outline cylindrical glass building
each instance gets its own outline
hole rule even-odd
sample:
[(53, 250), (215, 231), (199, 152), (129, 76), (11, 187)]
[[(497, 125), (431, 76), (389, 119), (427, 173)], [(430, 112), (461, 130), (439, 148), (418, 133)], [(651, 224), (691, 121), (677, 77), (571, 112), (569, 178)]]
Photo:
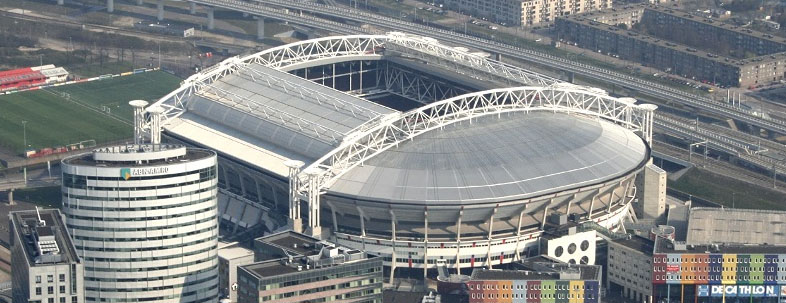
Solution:
[(63, 209), (67, 219), (67, 225), (77, 251), (85, 265), (85, 301), (90, 302), (215, 302), (218, 294), (217, 241), (218, 237), (216, 155), (213, 151), (161, 144), (134, 144), (100, 149), (62, 160), (63, 182)]

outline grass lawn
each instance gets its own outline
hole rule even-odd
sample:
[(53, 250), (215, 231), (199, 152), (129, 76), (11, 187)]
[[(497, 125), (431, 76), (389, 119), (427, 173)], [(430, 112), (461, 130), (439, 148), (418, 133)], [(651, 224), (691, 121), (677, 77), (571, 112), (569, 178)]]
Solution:
[[(32, 148), (37, 149), (68, 144), (92, 139), (99, 143), (130, 138), (133, 132), (130, 124), (132, 112), (126, 102), (136, 99), (152, 101), (164, 95), (177, 87), (181, 79), (164, 72), (152, 72), (98, 81), (61, 86), (47, 89), (0, 96), (0, 144), (19, 153), (24, 150), (23, 126), (21, 121), (28, 121), (26, 128), (27, 143)], [(102, 113), (102, 106), (110, 107), (110, 114)]]
[(61, 191), (61, 186), (52, 186), (50, 187), (45, 187), (22, 189), (18, 189), (14, 191), (14, 199), (32, 203), (45, 208), (55, 208), (60, 209), (62, 204)]
[(786, 210), (786, 194), (781, 193), (770, 189), (757, 186), (727, 177), (715, 174), (699, 169), (692, 169), (675, 182), (669, 182), (668, 186), (677, 190), (718, 203), (728, 207), (757, 209), (772, 210)]

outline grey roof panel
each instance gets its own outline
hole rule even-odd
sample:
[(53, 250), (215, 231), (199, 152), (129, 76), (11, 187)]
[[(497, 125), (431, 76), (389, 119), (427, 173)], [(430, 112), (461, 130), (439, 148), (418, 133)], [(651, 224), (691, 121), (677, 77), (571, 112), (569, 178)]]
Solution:
[[(312, 159), (317, 159), (339, 144), (344, 134), (369, 120), (369, 116), (392, 113), (394, 110), (364, 99), (356, 97), (284, 72), (262, 66), (258, 64), (251, 64), (234, 73), (227, 75), (212, 83), (211, 87), (217, 88), (218, 92), (208, 89), (191, 96), (188, 102), (188, 112), (216, 122), (279, 147), (282, 156), (301, 159), (305, 156)], [(284, 123), (271, 112), (284, 113), (333, 131), (321, 134), (314, 133), (312, 126), (301, 123)], [(306, 93), (298, 92), (292, 87), (283, 87), (272, 83), (283, 83), (290, 82), (306, 89)], [(340, 101), (330, 101), (334, 98)]]
[[(630, 173), (644, 163), (649, 153), (645, 141), (630, 131), (606, 121), (588, 117), (556, 113), (531, 112), (507, 115), (482, 117), (470, 123), (458, 123), (428, 132), (388, 150), (365, 162), (363, 166), (355, 168), (341, 176), (328, 190), (329, 194), (364, 199), (419, 204), (466, 204), (496, 202), (528, 198), (601, 182)], [(349, 187), (347, 183), (360, 184), (363, 188)]]

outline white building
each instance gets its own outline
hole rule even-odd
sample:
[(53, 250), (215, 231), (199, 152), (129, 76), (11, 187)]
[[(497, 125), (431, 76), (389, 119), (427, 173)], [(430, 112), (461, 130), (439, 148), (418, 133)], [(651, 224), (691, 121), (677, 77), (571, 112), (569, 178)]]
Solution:
[(597, 234), (595, 230), (591, 230), (579, 232), (575, 226), (557, 232), (547, 233), (541, 237), (541, 253), (565, 263), (574, 264), (594, 265), (596, 260), (596, 242)]
[(222, 298), (228, 298), (232, 302), (238, 302), (238, 295), (237, 290), (238, 286), (237, 281), (237, 271), (239, 266), (251, 264), (255, 262), (254, 251), (239, 246), (235, 243), (218, 249), (219, 267), (219, 286)]
[(12, 230), (10, 232), (12, 276), (12, 292), (13, 302), (66, 303), (84, 303), (83, 289), (83, 273), (84, 267), (77, 254), (66, 229), (60, 210), (51, 210), (10, 212), (9, 216)]
[(552, 22), (556, 17), (604, 9), (610, 9), (612, 6), (612, 0), (576, 0), (572, 1), (560, 0), (444, 0), (447, 8), (475, 16), (485, 17), (492, 21), (500, 23), (504, 22), (510, 25), (519, 25), (524, 26), (533, 25), (544, 22)]
[(85, 265), (85, 297), (88, 302), (157, 302), (161, 303), (216, 302), (218, 295), (218, 275), (217, 242), (218, 233), (217, 202), (216, 154), (211, 151), (172, 145), (150, 144), (133, 144), (95, 150), (90, 153), (63, 159), (63, 209), (67, 217), (67, 224), (75, 246)]
[(638, 302), (651, 302), (652, 290), (652, 258), (654, 250), (654, 242), (649, 239), (633, 235), (630, 239), (626, 239), (608, 242), (608, 274), (607, 283), (620, 287), (623, 296)]

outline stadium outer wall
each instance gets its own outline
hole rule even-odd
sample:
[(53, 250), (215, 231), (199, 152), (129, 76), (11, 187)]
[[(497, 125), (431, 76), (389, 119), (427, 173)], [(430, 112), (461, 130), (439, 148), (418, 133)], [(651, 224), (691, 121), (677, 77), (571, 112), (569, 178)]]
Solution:
[[(609, 230), (617, 230), (625, 216), (629, 213), (630, 203), (635, 195), (635, 178), (650, 158), (649, 146), (644, 160), (633, 170), (622, 176), (597, 184), (530, 199), (470, 207), (404, 207), (381, 202), (362, 203), (333, 196), (328, 193), (323, 196), (322, 226), (329, 229), (334, 241), (341, 245), (377, 253), (383, 256), (385, 266), (394, 266), (398, 268), (435, 268), (437, 260), (444, 260), (449, 267), (457, 268), (486, 267), (508, 263), (538, 254), (538, 242), (543, 233), (543, 220), (549, 220), (545, 217), (555, 211), (566, 213), (568, 207), (578, 223), (591, 221)], [(429, 228), (429, 234), (424, 233), (427, 224)], [(361, 213), (365, 219), (361, 222)], [(589, 212), (592, 207), (591, 219)]]

